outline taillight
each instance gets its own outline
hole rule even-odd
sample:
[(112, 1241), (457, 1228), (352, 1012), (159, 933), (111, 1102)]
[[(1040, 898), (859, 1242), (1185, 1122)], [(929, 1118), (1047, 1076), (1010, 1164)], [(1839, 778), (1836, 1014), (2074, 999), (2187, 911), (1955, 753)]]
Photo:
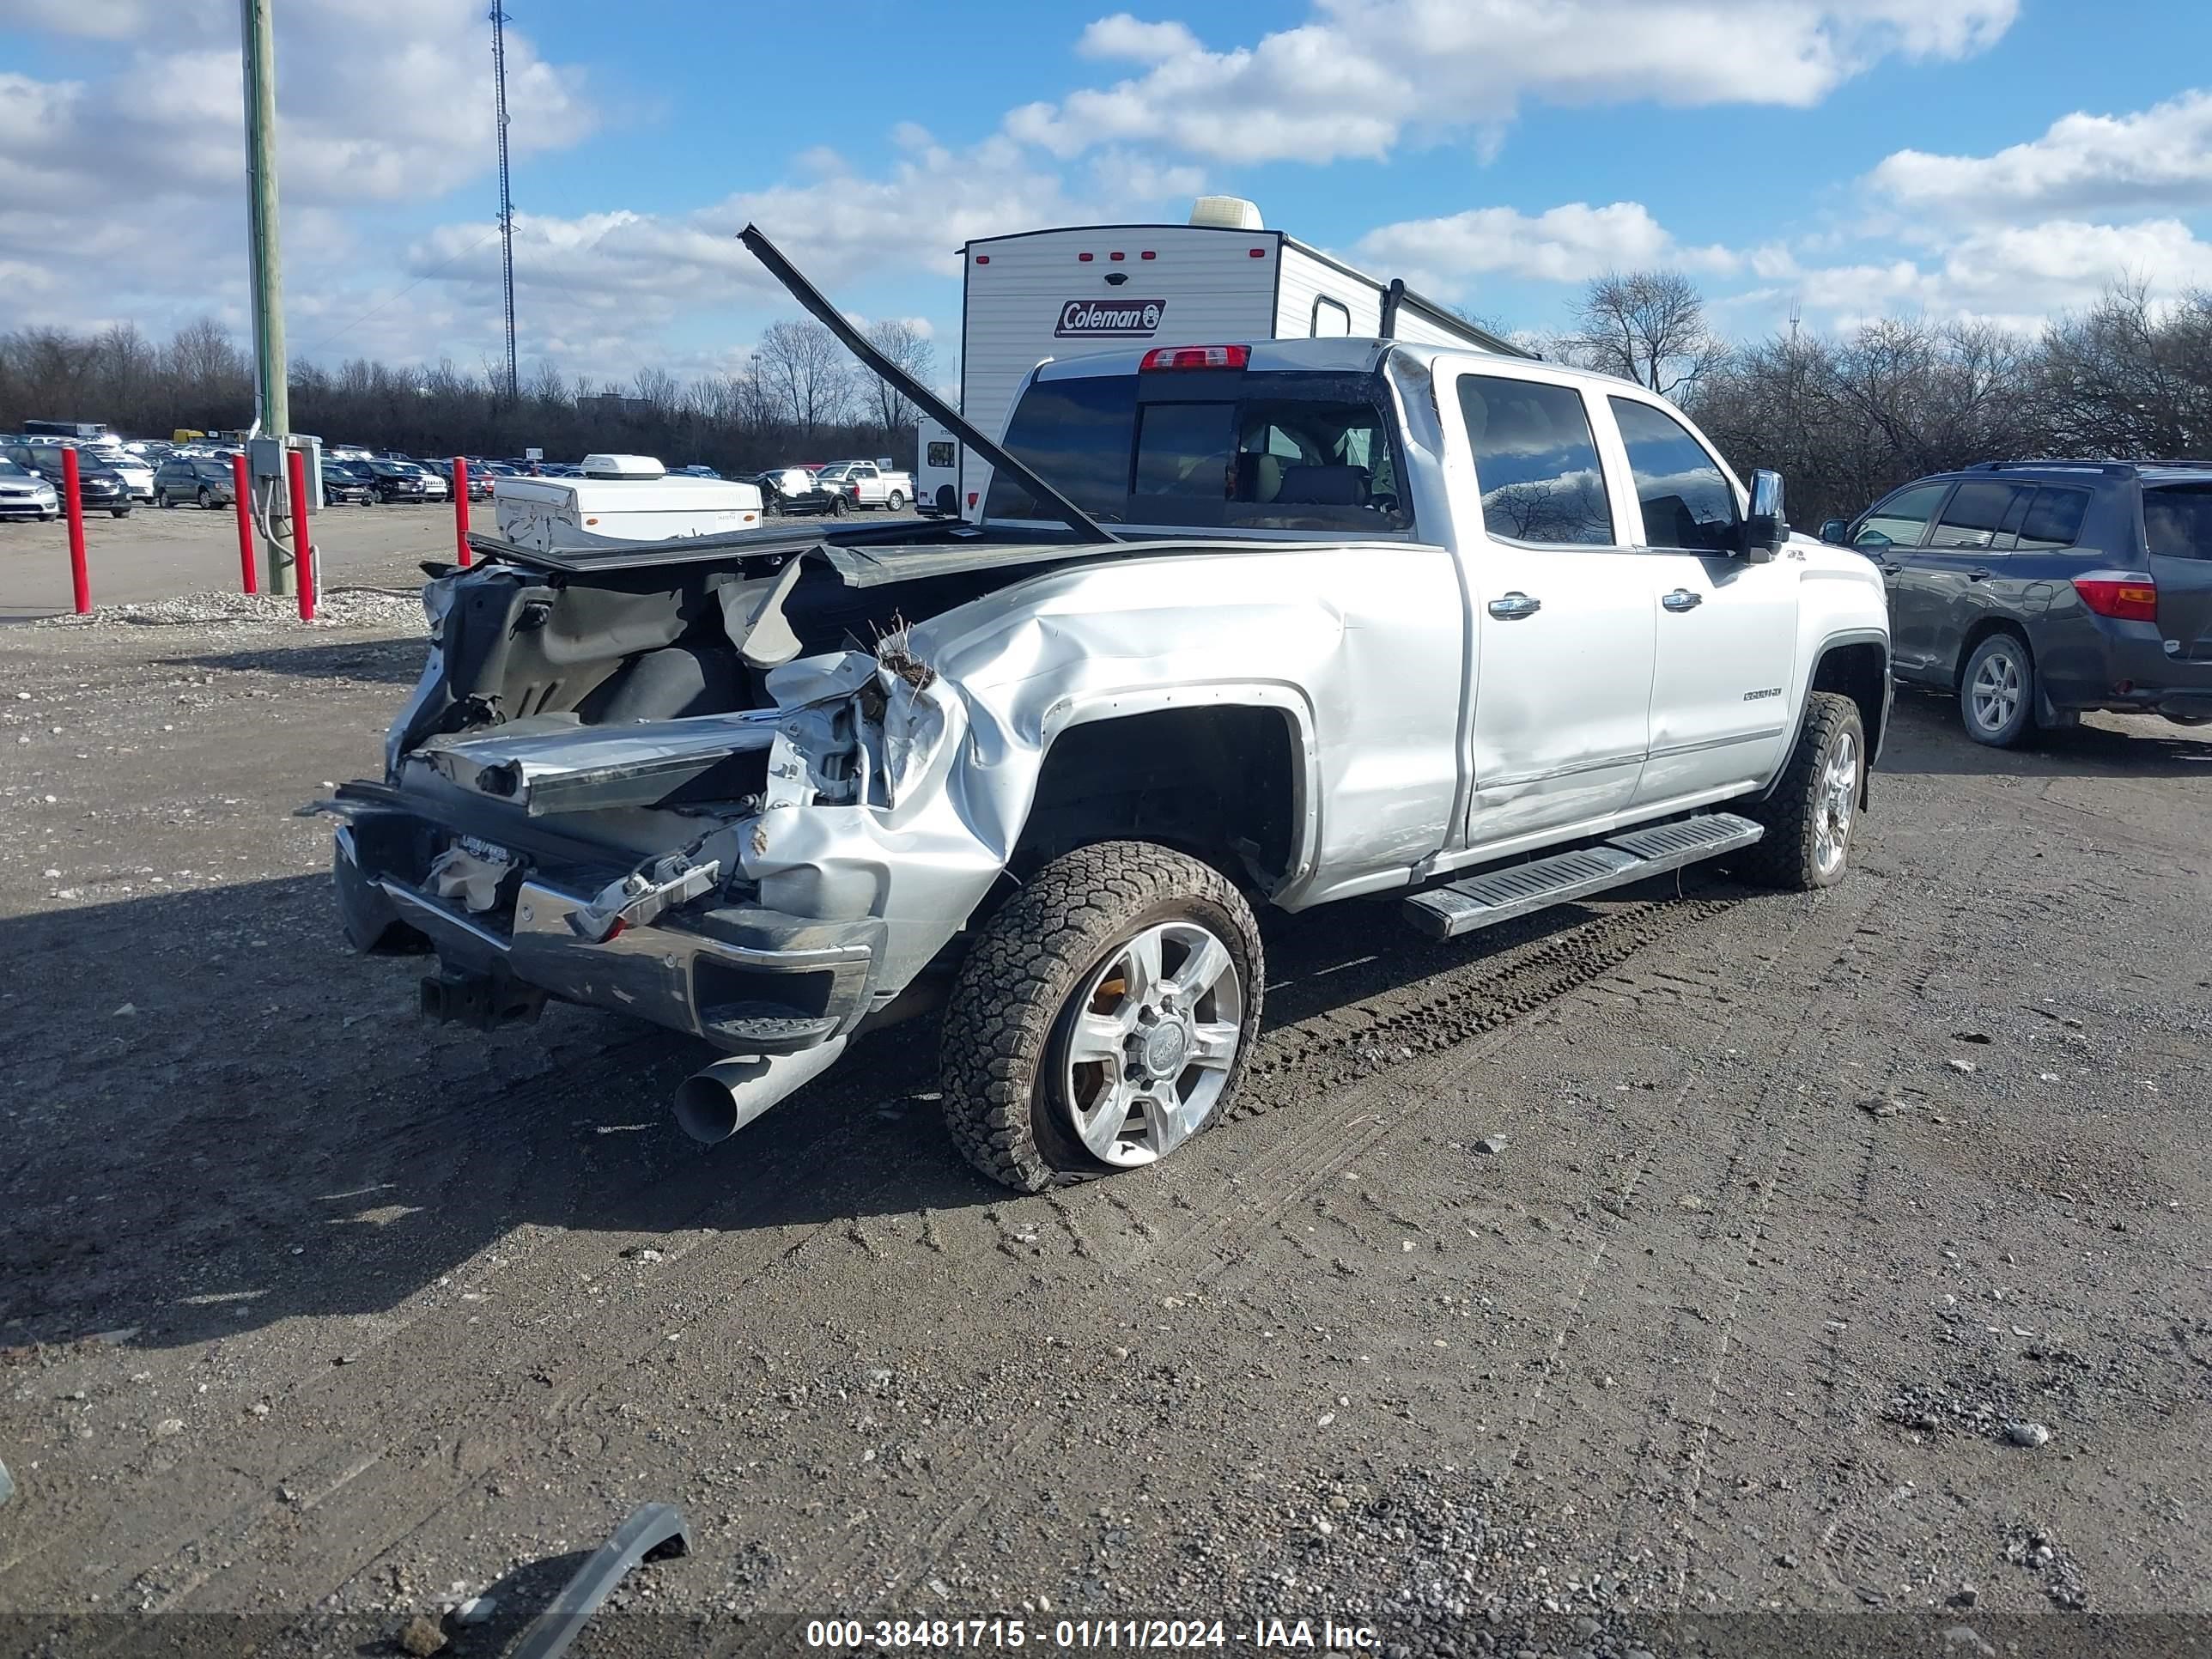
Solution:
[(2114, 619), (2157, 621), (2157, 589), (2152, 581), (2138, 579), (2081, 577), (2074, 579), (2072, 583), (2085, 605), (2096, 614)]
[(1218, 345), (1154, 349), (1146, 354), (1139, 365), (1140, 371), (1218, 368), (1244, 369), (1249, 363), (1249, 348), (1241, 344)]

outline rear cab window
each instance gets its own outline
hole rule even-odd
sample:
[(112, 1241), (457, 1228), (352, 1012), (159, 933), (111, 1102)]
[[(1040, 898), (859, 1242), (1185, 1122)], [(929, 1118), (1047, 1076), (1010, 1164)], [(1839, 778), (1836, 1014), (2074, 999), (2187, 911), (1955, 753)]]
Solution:
[[(1397, 441), (1378, 376), (1325, 373), (1168, 372), (1040, 380), (1024, 394), (1008, 425), (1006, 447), (1091, 515), (1103, 521), (1164, 526), (1403, 534), (1414, 527)], [(1038, 519), (1054, 516), (1002, 470), (994, 474), (984, 515), (990, 519)]]

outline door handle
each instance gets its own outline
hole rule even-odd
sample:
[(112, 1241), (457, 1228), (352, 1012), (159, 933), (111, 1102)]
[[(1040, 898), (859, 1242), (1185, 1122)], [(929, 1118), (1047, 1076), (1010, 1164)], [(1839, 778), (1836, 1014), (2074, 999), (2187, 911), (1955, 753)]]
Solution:
[(1702, 601), (1703, 595), (1692, 590), (1679, 588), (1664, 595), (1661, 600), (1663, 608), (1671, 612), (1685, 613), (1697, 607)]
[(1966, 572), (1968, 580), (1978, 582), (1990, 578), (1995, 573), (1988, 568), (1975, 568)]
[(1491, 616), (1500, 620), (1518, 620), (1532, 616), (1540, 609), (1541, 601), (1515, 590), (1488, 603), (1486, 609)]

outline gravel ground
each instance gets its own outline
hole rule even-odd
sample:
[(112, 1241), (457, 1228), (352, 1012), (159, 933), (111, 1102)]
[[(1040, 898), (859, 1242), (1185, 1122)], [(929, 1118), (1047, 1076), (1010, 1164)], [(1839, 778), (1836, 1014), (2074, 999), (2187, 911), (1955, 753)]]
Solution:
[[(1418, 939), (1382, 903), (1271, 921), (1269, 1026), (1246, 1113), (1155, 1172), (1021, 1199), (969, 1175), (938, 1123), (928, 1025), (874, 1037), (821, 1083), (715, 1150), (684, 1141), (666, 1104), (701, 1047), (574, 1008), (488, 1037), (414, 1022), (416, 963), (347, 955), (327, 902), (328, 824), (293, 812), (339, 779), (374, 772), (381, 727), (420, 664), (419, 614), (403, 593), (317, 629), (191, 606), (0, 633), (0, 1455), (19, 1488), (0, 1511), (0, 1651), (386, 1651), (406, 1621), (457, 1656), (493, 1654), (635, 1504), (672, 1499), (690, 1517), (692, 1553), (639, 1571), (577, 1652), (803, 1652), (805, 1618), (1022, 1620), (1032, 1649), (1108, 1645), (1073, 1620), (1152, 1615), (1224, 1620), (1224, 1646), (1255, 1652), (1272, 1618), (1349, 1652), (1324, 1618), (1398, 1654), (2179, 1653), (2212, 1641), (2212, 1246), (2205, 1079), (2212, 1056), (2212, 745), (2158, 722), (2100, 720), (2027, 757), (1974, 748), (1943, 707), (1905, 696), (1853, 878), (1824, 898), (1753, 894), (1706, 872), (1449, 946)], [(450, 1610), (488, 1592), (491, 1617), (466, 1626)]]

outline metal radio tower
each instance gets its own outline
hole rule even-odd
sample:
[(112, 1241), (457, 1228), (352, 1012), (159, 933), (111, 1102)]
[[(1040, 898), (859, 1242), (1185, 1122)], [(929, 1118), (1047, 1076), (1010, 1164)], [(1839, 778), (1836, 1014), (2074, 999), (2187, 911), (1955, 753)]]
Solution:
[(510, 184), (503, 29), (507, 16), (499, 4), (494, 3), (489, 14), (492, 25), (495, 88), (500, 226), (502, 242), (502, 270), (506, 357), (506, 398), (512, 404), (518, 396), (514, 262), (514, 224)]

